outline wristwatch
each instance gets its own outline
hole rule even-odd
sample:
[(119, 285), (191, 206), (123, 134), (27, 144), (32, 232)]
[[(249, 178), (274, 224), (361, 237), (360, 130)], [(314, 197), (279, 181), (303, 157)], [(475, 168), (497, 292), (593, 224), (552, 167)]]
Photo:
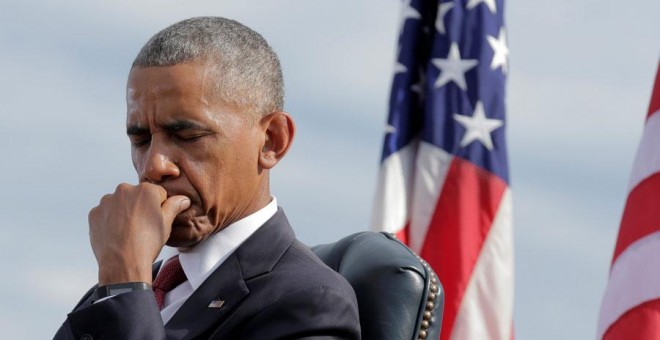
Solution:
[(151, 286), (144, 282), (129, 282), (127, 283), (111, 284), (97, 287), (94, 293), (94, 301), (108, 297), (115, 296), (119, 294), (136, 291), (151, 290)]

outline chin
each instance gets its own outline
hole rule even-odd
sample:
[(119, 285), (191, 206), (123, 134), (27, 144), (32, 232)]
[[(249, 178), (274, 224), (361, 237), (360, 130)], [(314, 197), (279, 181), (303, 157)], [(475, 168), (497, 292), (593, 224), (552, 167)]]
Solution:
[(181, 250), (189, 249), (195, 246), (207, 238), (212, 233), (206, 232), (207, 228), (192, 222), (180, 224), (175, 222), (169, 237), (166, 243), (167, 246), (179, 248)]
[(166, 243), (167, 246), (180, 249), (190, 249), (195, 246), (198, 242), (193, 241), (189, 240), (183, 240), (176, 238), (174, 238), (170, 237)]
[[(203, 238), (195, 237), (189, 227), (173, 227), (171, 234), (166, 243), (167, 246), (178, 248), (191, 248), (198, 244)], [(187, 229), (189, 230), (182, 230)]]

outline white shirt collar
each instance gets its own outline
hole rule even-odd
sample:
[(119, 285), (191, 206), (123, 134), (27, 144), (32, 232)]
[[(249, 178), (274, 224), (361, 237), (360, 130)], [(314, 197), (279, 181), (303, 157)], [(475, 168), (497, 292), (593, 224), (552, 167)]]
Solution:
[(244, 218), (231, 224), (200, 243), (190, 250), (185, 252), (180, 252), (176, 249), (172, 248), (173, 252), (163, 260), (163, 264), (170, 258), (179, 254), (180, 262), (188, 280), (194, 291), (198, 288), (214, 270), (218, 268), (237, 248), (269, 219), (277, 212), (277, 200), (273, 196), (271, 202), (263, 208)]

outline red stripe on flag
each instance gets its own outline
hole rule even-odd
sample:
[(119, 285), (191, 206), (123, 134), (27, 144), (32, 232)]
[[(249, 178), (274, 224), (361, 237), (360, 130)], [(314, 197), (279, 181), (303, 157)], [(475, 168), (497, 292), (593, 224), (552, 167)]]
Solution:
[(660, 299), (656, 299), (644, 303), (632, 309), (624, 314), (608, 329), (603, 337), (603, 340), (617, 340), (640, 339), (660, 339)]
[(507, 186), (501, 179), (465, 160), (455, 157), (450, 166), (425, 239), (421, 255), (436, 271), (445, 291), (445, 306), (440, 339), (449, 339), (466, 288), (485, 239), (488, 234)]
[(659, 62), (658, 71), (656, 74), (656, 76), (654, 84), (654, 89), (651, 97), (651, 101), (649, 106), (649, 110), (647, 115), (647, 119), (654, 113), (659, 110), (660, 110), (660, 64)]
[(402, 242), (407, 245), (410, 245), (409, 240), (409, 234), (410, 230), (409, 225), (409, 221), (404, 227), (395, 233), (396, 238)]
[(627, 200), (622, 219), (618, 237), (612, 261), (613, 264), (620, 254), (631, 244), (643, 237), (660, 230), (660, 213), (658, 213), (660, 205), (660, 173), (656, 173), (645, 179), (631, 191)]

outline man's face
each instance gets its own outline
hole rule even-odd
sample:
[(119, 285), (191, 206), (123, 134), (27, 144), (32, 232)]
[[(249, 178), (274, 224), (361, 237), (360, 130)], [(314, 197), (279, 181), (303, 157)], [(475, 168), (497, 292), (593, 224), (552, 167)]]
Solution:
[(154, 183), (165, 188), (169, 196), (184, 195), (191, 199), (191, 207), (178, 215), (173, 223), (168, 245), (183, 248), (193, 246), (214, 232), (248, 215), (268, 203), (270, 198), (266, 174), (260, 166), (258, 160), (266, 135), (258, 122), (236, 108), (226, 106), (214, 95), (213, 74), (202, 62), (191, 62), (172, 66), (160, 67), (134, 68), (130, 73), (127, 88), (127, 131), (131, 141), (132, 159), (140, 181)]

